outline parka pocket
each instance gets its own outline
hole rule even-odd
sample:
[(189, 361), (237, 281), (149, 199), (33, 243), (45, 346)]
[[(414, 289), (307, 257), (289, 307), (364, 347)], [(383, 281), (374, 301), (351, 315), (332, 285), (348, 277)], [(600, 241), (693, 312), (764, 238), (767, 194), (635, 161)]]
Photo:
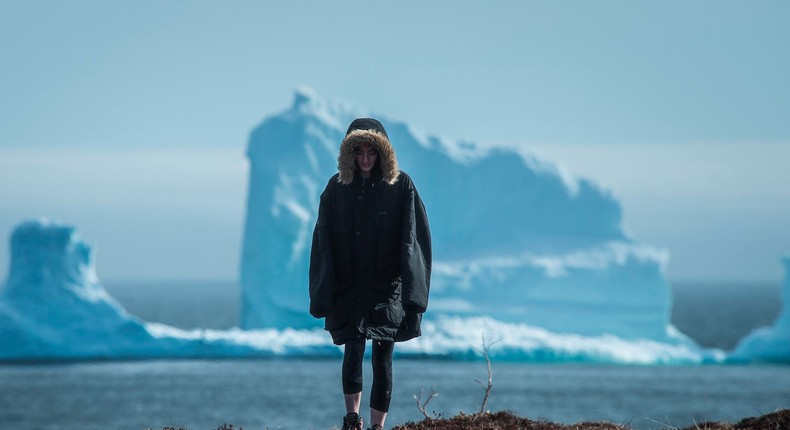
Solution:
[(388, 284), (382, 284), (376, 285), (375, 297), (376, 301), (371, 314), (371, 324), (379, 326), (392, 326), (396, 327), (400, 326), (404, 316), (401, 294), (401, 278), (400, 277)]

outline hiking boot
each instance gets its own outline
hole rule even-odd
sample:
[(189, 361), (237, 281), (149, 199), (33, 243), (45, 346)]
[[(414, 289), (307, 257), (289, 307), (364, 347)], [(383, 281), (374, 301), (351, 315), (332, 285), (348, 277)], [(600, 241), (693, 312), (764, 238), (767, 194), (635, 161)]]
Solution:
[(362, 419), (358, 413), (350, 412), (345, 415), (343, 419), (343, 425), (341, 430), (363, 430), (363, 423)]
[(367, 430), (384, 430), (383, 427), (377, 424), (375, 424), (370, 428)]

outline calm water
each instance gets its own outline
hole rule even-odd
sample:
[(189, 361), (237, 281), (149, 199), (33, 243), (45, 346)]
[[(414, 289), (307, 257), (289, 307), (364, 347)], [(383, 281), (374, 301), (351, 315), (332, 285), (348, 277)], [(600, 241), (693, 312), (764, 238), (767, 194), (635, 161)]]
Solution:
[(733, 282), (716, 283), (712, 282), (701, 283), (685, 282), (674, 282), (673, 287), (673, 308), (671, 320), (676, 327), (696, 340), (701, 346), (731, 350), (739, 340), (756, 328), (773, 324), (781, 308), (781, 285), (768, 283), (755, 283), (749, 284)]
[[(270, 359), (264, 360), (102, 362), (28, 365), (0, 365), (0, 422), (3, 428), (46, 429), (145, 429), (171, 425), (199, 429), (214, 429), (226, 422), (249, 429), (279, 428), (326, 429), (337, 427), (344, 409), (339, 391), (339, 360)], [(510, 409), (522, 415), (568, 423), (584, 420), (605, 420), (624, 423), (639, 429), (680, 427), (704, 420), (732, 421), (790, 406), (790, 366), (625, 366), (494, 363), (494, 387), (488, 406), (490, 410)], [(728, 349), (753, 327), (772, 323), (779, 308), (779, 285), (742, 285), (677, 284), (672, 322), (703, 345)], [(107, 283), (107, 288), (133, 313), (149, 321), (158, 321), (186, 328), (193, 327), (225, 328), (237, 325), (238, 289), (230, 282), (195, 283)], [(394, 363), (395, 388), (388, 426), (420, 418), (411, 395), (435, 386), (440, 395), (429, 403), (428, 410), (448, 416), (460, 411), (473, 412), (480, 406), (483, 391), (473, 380), (487, 377), (484, 361), (400, 360)]]
[[(159, 361), (0, 366), (0, 420), (4, 428), (37, 429), (143, 429), (172, 425), (211, 430), (226, 422), (249, 429), (280, 428), (327, 429), (338, 425), (344, 409), (339, 391), (339, 360), (277, 360)], [(790, 366), (676, 366), (532, 365), (494, 362), (494, 387), (488, 404), (489, 410), (511, 410), (526, 416), (570, 423), (586, 420), (605, 420), (628, 423), (635, 428), (645, 429), (687, 426), (706, 419), (732, 421), (790, 406)], [(449, 417), (459, 411), (473, 412), (481, 406), (482, 390), (473, 380), (486, 378), (485, 362), (449, 362), (434, 360), (396, 360), (394, 367), (395, 388), (388, 425), (421, 418), (411, 396), (433, 385), (440, 394), (426, 408)]]

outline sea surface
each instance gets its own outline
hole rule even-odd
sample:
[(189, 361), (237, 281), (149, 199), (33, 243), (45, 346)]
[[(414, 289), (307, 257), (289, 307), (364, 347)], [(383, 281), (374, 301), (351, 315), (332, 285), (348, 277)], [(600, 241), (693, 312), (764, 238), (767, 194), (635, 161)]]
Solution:
[[(327, 429), (339, 427), (344, 412), (340, 384), (340, 359), (301, 359), (280, 358), (253, 360), (159, 360), (0, 365), (0, 427), (17, 429), (157, 429), (168, 426), (210, 430), (227, 423), (247, 429)], [(790, 406), (790, 365), (698, 365), (646, 366), (506, 363), (493, 361), (493, 387), (486, 410), (511, 410), (526, 417), (571, 423), (592, 419), (623, 423), (637, 429), (662, 429), (687, 426), (707, 420), (735, 421)], [(767, 283), (714, 283), (674, 282), (673, 324), (703, 346), (728, 350), (754, 328), (772, 323), (780, 309), (780, 286)], [(184, 328), (230, 328), (238, 325), (239, 291), (234, 282), (212, 281), (188, 282), (126, 282), (104, 282), (108, 290), (132, 313), (145, 320), (165, 323)], [(485, 361), (457, 361), (434, 359), (396, 359), (394, 366), (394, 390), (388, 426), (422, 418), (412, 397), (433, 387), (439, 394), (425, 408), (433, 416), (451, 416), (459, 412), (473, 413), (480, 409), (484, 390), (474, 381), (488, 378)], [(366, 365), (366, 390), (371, 376)], [(367, 389), (362, 404), (367, 405)]]

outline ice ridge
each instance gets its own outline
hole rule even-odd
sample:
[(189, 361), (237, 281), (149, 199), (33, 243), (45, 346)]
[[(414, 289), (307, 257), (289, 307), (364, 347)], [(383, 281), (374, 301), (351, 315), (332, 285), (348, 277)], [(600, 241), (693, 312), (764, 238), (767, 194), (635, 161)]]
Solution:
[[(11, 240), (12, 261), (10, 275), (0, 294), (0, 361), (82, 360), (97, 359), (269, 357), (274, 356), (341, 356), (341, 351), (321, 329), (294, 329), (212, 330), (204, 329), (184, 330), (157, 323), (143, 321), (126, 312), (107, 292), (96, 276), (92, 247), (82, 240), (74, 227), (44, 220), (24, 222), (14, 230)], [(700, 363), (721, 361), (720, 353), (697, 348), (678, 334), (680, 342), (671, 344), (645, 339), (630, 340), (611, 335), (589, 337), (571, 333), (557, 333), (520, 323), (501, 322), (489, 317), (446, 316), (425, 322), (423, 338), (400, 345), (396, 352), (402, 356), (477, 359), (482, 336), (498, 341), (490, 350), (496, 360), (597, 362), (639, 364)]]

